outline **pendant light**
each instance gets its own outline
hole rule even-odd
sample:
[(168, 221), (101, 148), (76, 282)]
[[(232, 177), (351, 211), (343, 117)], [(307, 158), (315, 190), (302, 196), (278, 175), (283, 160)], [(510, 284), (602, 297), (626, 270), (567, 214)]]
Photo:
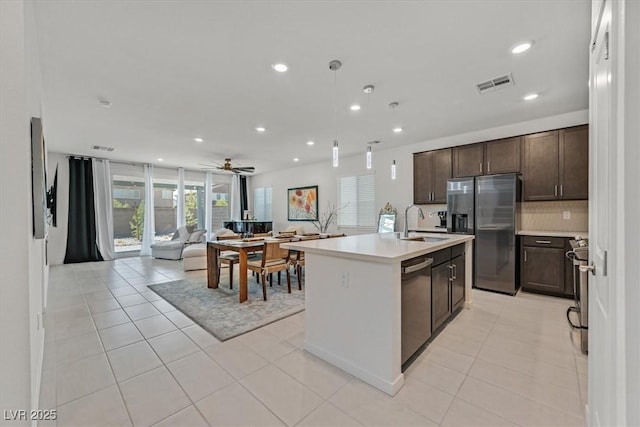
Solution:
[[(393, 158), (391, 166), (391, 180), (396, 180), (397, 175), (396, 172), (397, 172), (396, 167), (395, 153), (393, 149), (393, 136), (391, 142), (392, 148), (392, 154)], [(399, 105), (399, 102), (392, 102), (389, 105), (393, 112)], [(394, 116), (395, 118), (395, 113)]]
[[(378, 141), (371, 141), (367, 143), (366, 160), (366, 168), (371, 170), (372, 166), (372, 145), (380, 142)], [(367, 96), (367, 105), (370, 106), (370, 100), (371, 94), (375, 89), (373, 85), (369, 84), (363, 87), (363, 91)]]
[(337, 89), (336, 76), (337, 70), (341, 69), (342, 63), (338, 60), (332, 60), (329, 64), (329, 69), (334, 72), (334, 125), (335, 135), (333, 143), (332, 156), (332, 163), (333, 167), (339, 167), (339, 145), (337, 135)]

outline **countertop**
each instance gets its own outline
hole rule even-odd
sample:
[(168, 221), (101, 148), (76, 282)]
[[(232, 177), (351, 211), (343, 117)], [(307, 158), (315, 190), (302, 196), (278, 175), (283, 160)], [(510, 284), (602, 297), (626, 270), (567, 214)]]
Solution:
[(410, 236), (429, 236), (446, 239), (439, 242), (430, 242), (403, 240), (397, 236), (401, 233), (382, 233), (376, 234), (357, 235), (335, 238), (284, 243), (280, 246), (287, 249), (301, 250), (305, 252), (363, 260), (368, 260), (387, 263), (399, 262), (417, 256), (429, 253), (472, 240), (475, 236), (469, 235), (445, 235), (434, 233), (410, 233)]
[(578, 235), (584, 238), (588, 238), (588, 231), (555, 231), (533, 230), (520, 230), (515, 233), (519, 235), (538, 236), (561, 237), (568, 237), (572, 238)]

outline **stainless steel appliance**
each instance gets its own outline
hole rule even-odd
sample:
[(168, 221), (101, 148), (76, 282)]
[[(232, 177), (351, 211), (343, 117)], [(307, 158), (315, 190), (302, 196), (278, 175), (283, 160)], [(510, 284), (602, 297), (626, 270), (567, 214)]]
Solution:
[(474, 178), (460, 178), (448, 180), (447, 187), (447, 233), (470, 234), (474, 234)]
[(520, 199), (521, 178), (516, 174), (506, 174), (502, 175), (489, 175), (476, 178), (475, 195), (475, 216), (476, 220), (475, 235), (475, 287), (515, 295), (519, 284), (516, 276), (518, 255), (515, 232), (517, 203)]
[(519, 283), (516, 276), (516, 263), (518, 259), (515, 230), (517, 203), (520, 199), (521, 178), (516, 174), (505, 174), (501, 175), (490, 175), (473, 178), (452, 179), (448, 181), (447, 192), (447, 233), (475, 234), (473, 283), (475, 287), (515, 295)]
[(438, 211), (437, 214), (439, 218), (440, 222), (440, 225), (436, 226), (438, 228), (447, 228), (447, 212), (446, 210), (444, 211)]
[(424, 255), (401, 262), (401, 358), (404, 369), (405, 363), (422, 347), (431, 336), (431, 268), (434, 258)]
[[(588, 240), (576, 238), (575, 240), (569, 240), (573, 250), (567, 252), (566, 256), (572, 260), (573, 264), (573, 280), (575, 300), (575, 305), (568, 308), (566, 313), (568, 323), (572, 329), (579, 331), (580, 335), (580, 347), (583, 354), (588, 354), (588, 271), (581, 271), (580, 267), (588, 265), (589, 250), (588, 245)], [(571, 313), (576, 313), (578, 321), (574, 323), (571, 318)]]

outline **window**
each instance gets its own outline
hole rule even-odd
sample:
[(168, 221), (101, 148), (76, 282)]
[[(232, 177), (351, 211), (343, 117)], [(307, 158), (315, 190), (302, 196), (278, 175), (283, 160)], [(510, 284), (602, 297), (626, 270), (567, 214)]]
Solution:
[(253, 214), (256, 219), (260, 221), (272, 221), (272, 188), (268, 187), (269, 188), (256, 188), (254, 191), (254, 212)]
[(144, 194), (145, 189), (142, 166), (138, 166), (114, 162), (111, 166), (112, 178), (113, 232), (115, 253), (135, 251), (140, 250), (142, 237), (144, 214)]
[(338, 191), (339, 197), (339, 206), (346, 206), (338, 212), (338, 227), (375, 227), (377, 218), (375, 210), (375, 184), (374, 175), (369, 175), (353, 176), (340, 178)]
[(210, 230), (213, 232), (222, 228), (225, 221), (229, 221), (230, 217), (230, 205), (229, 201), (230, 183), (214, 183), (212, 190), (212, 214), (211, 219), (212, 221)]
[(208, 228), (205, 222), (205, 180), (205, 174), (201, 172), (189, 171), (185, 171), (184, 189), (185, 221), (186, 225), (195, 227), (193, 229), (208, 229)]

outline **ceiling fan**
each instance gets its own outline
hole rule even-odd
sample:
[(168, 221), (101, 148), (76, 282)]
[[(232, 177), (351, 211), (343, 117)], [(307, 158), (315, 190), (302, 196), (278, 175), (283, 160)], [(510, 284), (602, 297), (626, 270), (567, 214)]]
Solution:
[(231, 166), (231, 158), (226, 158), (225, 163), (221, 166), (217, 166), (213, 167), (209, 165), (200, 164), (207, 167), (202, 169), (215, 169), (227, 171), (238, 174), (244, 172), (248, 173), (252, 173), (255, 171), (255, 167), (251, 166), (244, 167), (238, 166)]

